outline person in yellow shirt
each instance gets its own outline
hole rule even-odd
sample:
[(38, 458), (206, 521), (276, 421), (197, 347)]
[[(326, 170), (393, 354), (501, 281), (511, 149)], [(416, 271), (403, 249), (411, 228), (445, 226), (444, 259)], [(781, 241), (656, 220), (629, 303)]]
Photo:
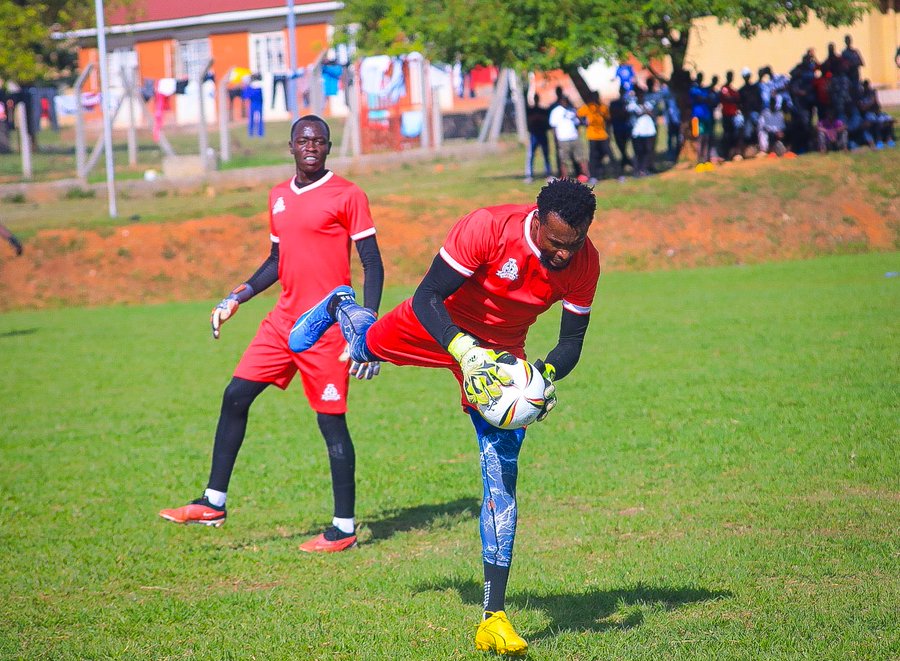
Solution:
[(613, 164), (614, 158), (610, 147), (609, 136), (606, 126), (610, 116), (609, 107), (602, 102), (598, 92), (593, 91), (588, 98), (588, 102), (577, 110), (577, 115), (586, 122), (586, 136), (589, 147), (589, 157), (588, 166), (590, 177), (588, 184), (592, 186), (605, 175), (605, 159), (609, 158), (609, 163)]

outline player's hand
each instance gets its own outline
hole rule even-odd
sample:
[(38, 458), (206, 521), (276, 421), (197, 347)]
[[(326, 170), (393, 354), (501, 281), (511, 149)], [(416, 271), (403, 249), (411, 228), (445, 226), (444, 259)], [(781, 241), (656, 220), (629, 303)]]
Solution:
[(506, 373), (501, 370), (497, 362), (498, 358), (506, 353), (485, 349), (479, 346), (474, 338), (464, 333), (459, 333), (450, 343), (448, 350), (460, 365), (462, 371), (464, 391), (469, 402), (475, 405), (485, 405), (501, 396), (501, 385), (508, 385), (512, 380)]
[(380, 373), (380, 362), (378, 361), (363, 362), (351, 361), (349, 374), (360, 380), (370, 380)]
[(554, 366), (539, 359), (535, 361), (534, 366), (541, 374), (544, 379), (545, 384), (544, 393), (544, 404), (541, 412), (535, 420), (539, 422), (544, 420), (550, 412), (557, 404), (556, 388), (552, 381), (555, 377), (555, 370)]
[(212, 310), (210, 321), (214, 340), (219, 338), (221, 325), (236, 313), (239, 307), (240, 303), (245, 302), (254, 296), (254, 289), (247, 283), (243, 283), (237, 287)]
[(218, 339), (220, 335), (220, 329), (222, 324), (237, 312), (239, 306), (239, 302), (235, 294), (231, 294), (221, 301), (212, 311), (210, 320), (213, 338)]

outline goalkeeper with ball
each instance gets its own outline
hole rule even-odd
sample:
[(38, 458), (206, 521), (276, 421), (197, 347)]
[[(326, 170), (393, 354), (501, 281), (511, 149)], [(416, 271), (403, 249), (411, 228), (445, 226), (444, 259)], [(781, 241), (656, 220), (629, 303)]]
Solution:
[(562, 301), (562, 316), (558, 343), (543, 360), (533, 362), (544, 378), (544, 404), (538, 420), (542, 420), (556, 403), (554, 383), (574, 369), (581, 352), (599, 276), (599, 254), (586, 235), (597, 206), (592, 189), (571, 179), (558, 179), (541, 188), (536, 205), (507, 205), (478, 209), (457, 221), (413, 296), (378, 320), (373, 311), (357, 304), (352, 288), (341, 285), (298, 319), (289, 335), (289, 346), (298, 353), (312, 349), (336, 321), (349, 345), (352, 359), (361, 363), (377, 361), (450, 369), (461, 384), (464, 410), (469, 414), (479, 441), (484, 494), (480, 519), (485, 584), (484, 615), (474, 638), (478, 649), (512, 655), (526, 654), (528, 644), (515, 632), (504, 611), (505, 594), (512, 557), (517, 518), (515, 490), (518, 457), (526, 429), (502, 429), (489, 425), (477, 411), (500, 397), (502, 388), (511, 381), (501, 368), (507, 353), (523, 359), (526, 333), (538, 316), (557, 301)]
[(363, 266), (365, 303), (376, 310), (382, 294), (384, 270), (366, 194), (354, 184), (326, 169), (325, 165), (331, 146), (329, 125), (316, 115), (305, 115), (291, 125), (289, 148), (295, 162), (295, 175), (269, 191), (270, 254), (257, 271), (216, 306), (211, 313), (212, 335), (218, 339), (222, 324), (237, 312), (241, 304), (279, 281), (283, 290), (273, 310), (266, 316), (235, 369), (232, 380), (226, 387), (215, 437), (209, 481), (203, 496), (182, 507), (162, 510), (159, 516), (176, 523), (196, 523), (219, 527), (226, 519), (226, 493), (237, 456), (244, 439), (250, 405), (271, 384), (285, 390), (299, 370), (306, 399), (317, 415), (318, 426), (328, 448), (334, 500), (334, 519), (325, 532), (299, 546), (304, 552), (338, 552), (356, 545), (354, 521), (355, 493), (355, 454), (346, 419), (349, 372), (358, 378), (371, 378), (380, 368), (377, 362), (347, 364), (344, 341), (337, 329), (325, 335), (315, 349), (301, 356), (289, 350), (286, 337), (297, 316), (333, 288), (336, 282), (350, 284), (350, 244), (354, 243)]

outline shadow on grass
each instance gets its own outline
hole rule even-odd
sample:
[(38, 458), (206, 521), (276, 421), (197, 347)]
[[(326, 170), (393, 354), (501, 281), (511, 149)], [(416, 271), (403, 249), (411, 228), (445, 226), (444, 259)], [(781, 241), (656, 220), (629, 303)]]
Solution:
[[(613, 629), (627, 630), (639, 626), (643, 621), (645, 612), (674, 610), (684, 605), (727, 598), (733, 596), (731, 592), (693, 587), (672, 587), (652, 586), (639, 583), (630, 588), (554, 594), (520, 591), (511, 593), (507, 602), (518, 607), (543, 611), (551, 621), (541, 631), (529, 632), (526, 637), (530, 640), (539, 640), (553, 637), (562, 631), (589, 632), (600, 632)], [(450, 579), (424, 584), (416, 588), (416, 592), (451, 589), (457, 591), (462, 601), (480, 606), (483, 602), (483, 587), (481, 583), (469, 580)]]
[(371, 533), (370, 541), (387, 539), (397, 533), (418, 529), (431, 529), (437, 527), (444, 527), (461, 519), (471, 519), (479, 517), (480, 507), (480, 500), (473, 498), (462, 498), (446, 503), (421, 505), (393, 511), (389, 510), (364, 521), (365, 525)]
[[(415, 530), (427, 530), (451, 527), (461, 521), (478, 518), (480, 511), (480, 500), (475, 498), (462, 498), (446, 503), (421, 505), (405, 508), (388, 510), (369, 517), (360, 517), (357, 532), (360, 543), (369, 544), (388, 539), (395, 534)], [(276, 534), (265, 537), (241, 541), (230, 545), (234, 549), (241, 549), (269, 542), (280, 542), (286, 539), (293, 540), (297, 539), (304, 540), (322, 532), (322, 527), (316, 527), (290, 534)]]

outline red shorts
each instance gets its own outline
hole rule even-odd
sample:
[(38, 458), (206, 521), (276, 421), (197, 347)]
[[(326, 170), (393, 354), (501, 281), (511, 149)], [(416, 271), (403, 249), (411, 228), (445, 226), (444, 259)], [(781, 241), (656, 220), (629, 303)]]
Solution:
[(349, 362), (339, 360), (347, 345), (337, 326), (330, 328), (316, 345), (301, 354), (293, 353), (288, 346), (287, 339), (293, 321), (285, 324), (271, 313), (263, 319), (256, 335), (247, 348), (234, 371), (234, 376), (257, 382), (271, 383), (282, 389), (287, 388), (298, 370), (301, 375), (304, 391), (311, 408), (318, 413), (341, 414), (346, 412), (349, 381)]
[[(366, 345), (372, 353), (387, 362), (403, 366), (439, 367), (451, 370), (460, 385), (463, 408), (472, 409), (462, 390), (462, 374), (458, 363), (428, 332), (422, 325), (412, 309), (411, 298), (407, 300), (377, 320), (369, 329), (366, 335)], [(513, 348), (486, 346), (489, 348), (506, 350), (520, 358), (525, 359), (523, 348)]]

